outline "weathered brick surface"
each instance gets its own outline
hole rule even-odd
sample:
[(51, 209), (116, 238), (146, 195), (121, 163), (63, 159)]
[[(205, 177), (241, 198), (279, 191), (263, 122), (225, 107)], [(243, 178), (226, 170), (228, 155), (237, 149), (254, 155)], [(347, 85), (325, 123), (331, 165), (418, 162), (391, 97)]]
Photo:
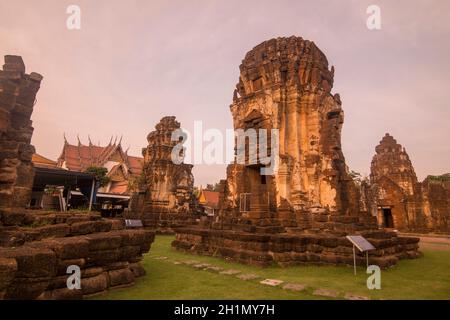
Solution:
[[(25, 74), (25, 64), (20, 56), (6, 55), (4, 67), (0, 72), (0, 210), (9, 211), (13, 208), (21, 208), (28, 204), (34, 176), (34, 171), (31, 158), (35, 148), (30, 144), (33, 131), (32, 123), (30, 119), (37, 93), (39, 89), (42, 76), (36, 73)], [(21, 217), (13, 210), (11, 214), (2, 215), (3, 224), (20, 224)]]
[[(110, 287), (117, 286), (129, 285), (134, 283), (134, 278), (144, 275), (145, 271), (140, 264), (143, 254), (149, 251), (155, 235), (152, 231), (141, 229), (127, 230), (123, 229), (123, 225), (116, 230), (103, 232), (98, 231), (111, 229), (112, 223), (95, 215), (85, 214), (84, 218), (77, 214), (55, 213), (33, 212), (34, 217), (28, 221), (35, 223), (39, 221), (45, 225), (37, 227), (26, 225), (0, 227), (0, 238), (2, 245), (0, 249), (0, 295), (6, 299), (78, 299), (84, 296), (102, 292)], [(72, 265), (81, 267), (82, 290), (67, 290), (67, 282), (68, 277), (67, 268)], [(83, 230), (81, 235), (74, 236), (71, 231), (74, 226), (79, 230)], [(48, 224), (50, 222), (58, 224)]]

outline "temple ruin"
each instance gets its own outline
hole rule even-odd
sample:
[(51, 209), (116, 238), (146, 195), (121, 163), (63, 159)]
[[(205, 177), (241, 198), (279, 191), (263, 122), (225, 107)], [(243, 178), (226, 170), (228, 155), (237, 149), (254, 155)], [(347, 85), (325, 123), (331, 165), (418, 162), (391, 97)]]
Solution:
[(390, 135), (386, 134), (375, 149), (376, 153), (373, 158), (371, 165), (370, 185), (367, 189), (367, 206), (373, 215), (377, 216), (379, 227), (394, 228), (403, 231), (428, 232), (450, 232), (450, 175), (434, 176), (428, 176), (423, 182), (419, 182), (416, 175), (411, 161), (405, 149)]
[(0, 210), (3, 211), (18, 207), (24, 207), (28, 202), (31, 192), (34, 175), (33, 166), (31, 162), (32, 156), (35, 151), (34, 147), (30, 144), (33, 132), (32, 122), (30, 119), (36, 99), (36, 95), (40, 87), (40, 84), (43, 77), (37, 73), (25, 74), (25, 66), (21, 56), (6, 55), (5, 58), (5, 63), (0, 71)]
[[(5, 56), (5, 63), (0, 73), (0, 299), (78, 299), (103, 292), (108, 289), (132, 285), (135, 278), (144, 275), (145, 271), (140, 264), (142, 254), (148, 252), (154, 237), (154, 232), (143, 230), (126, 230), (123, 220), (101, 218), (99, 214), (83, 212), (62, 213), (58, 212), (33, 211), (24, 209), (30, 200), (34, 174), (31, 159), (35, 149), (30, 144), (33, 131), (30, 119), (42, 76), (36, 73), (26, 74), (22, 58), (18, 56)], [(77, 266), (81, 273), (81, 289), (69, 290), (67, 283), (69, 266)]]
[[(264, 129), (271, 131), (277, 128), (278, 137), (269, 136), (269, 140), (278, 138), (278, 167), (273, 175), (263, 175), (261, 169), (267, 168), (267, 163), (258, 157), (256, 162), (247, 161), (251, 156), (251, 142), (246, 142), (245, 147), (235, 144), (236, 159), (245, 148), (245, 163), (236, 161), (227, 167), (227, 179), (221, 182), (219, 213), (209, 225), (179, 228), (172, 246), (178, 249), (201, 254), (223, 256), (240, 262), (266, 266), (274, 262), (283, 266), (306, 263), (353, 264), (352, 245), (344, 236), (350, 234), (359, 234), (364, 236), (378, 249), (370, 254), (370, 262), (384, 268), (392, 265), (402, 258), (414, 258), (418, 256), (418, 238), (397, 237), (396, 233), (378, 229), (376, 218), (361, 209), (360, 191), (349, 175), (341, 147), (341, 130), (344, 118), (339, 94), (332, 94), (334, 67), (329, 68), (327, 59), (314, 43), (297, 37), (271, 39), (262, 43), (247, 53), (240, 67), (240, 76), (230, 108), (233, 118), (234, 129)], [(259, 135), (255, 151), (263, 147)], [(358, 263), (366, 262), (363, 257), (359, 257)], [(274, 151), (270, 148), (268, 154)]]
[(155, 130), (149, 133), (147, 137), (148, 146), (141, 151), (144, 157), (143, 174), (140, 188), (140, 192), (134, 194), (131, 201), (131, 214), (142, 219), (144, 226), (157, 229), (159, 233), (173, 233), (175, 228), (195, 223), (195, 218), (192, 213), (194, 208), (195, 198), (193, 192), (193, 188), (194, 178), (192, 172), (193, 165), (181, 162), (177, 164), (172, 161), (172, 150), (179, 142), (172, 139), (172, 133), (176, 130), (180, 130), (180, 124), (174, 116), (166, 116), (161, 119), (159, 123), (155, 126)]

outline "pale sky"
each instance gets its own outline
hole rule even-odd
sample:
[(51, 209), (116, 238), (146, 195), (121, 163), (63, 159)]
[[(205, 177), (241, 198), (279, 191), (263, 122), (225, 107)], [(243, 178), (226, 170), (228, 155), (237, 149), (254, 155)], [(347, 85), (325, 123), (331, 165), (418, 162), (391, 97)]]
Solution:
[[(383, 1), (379, 0), (259, 1), (210, 0), (130, 1), (0, 0), (0, 54), (22, 55), (29, 73), (35, 71), (44, 76), (32, 118), (35, 129), (32, 142), (40, 154), (56, 160), (62, 148), (64, 131), (70, 142), (76, 143), (77, 133), (85, 144), (89, 133), (94, 142), (108, 143), (111, 135), (123, 135), (123, 145), (130, 148), (130, 154), (139, 156), (146, 145), (146, 137), (163, 115), (175, 115), (185, 128), (192, 130), (194, 120), (202, 120), (204, 128), (232, 129), (232, 120), (229, 108), (239, 75), (239, 65), (246, 52), (261, 42), (274, 37), (296, 35), (315, 42), (336, 69), (333, 93), (340, 93), (345, 113), (342, 141), (346, 161), (351, 169), (368, 174), (375, 147), (386, 132), (391, 133), (407, 150), (420, 180), (431, 174), (450, 172), (450, 1), (412, 0)], [(195, 185), (213, 183), (225, 177), (225, 165), (194, 167)], [(371, 3), (381, 7), (382, 30), (371, 31), (366, 28), (367, 8)], [(67, 30), (66, 25), (66, 9), (71, 3), (81, 7), (81, 30)]]

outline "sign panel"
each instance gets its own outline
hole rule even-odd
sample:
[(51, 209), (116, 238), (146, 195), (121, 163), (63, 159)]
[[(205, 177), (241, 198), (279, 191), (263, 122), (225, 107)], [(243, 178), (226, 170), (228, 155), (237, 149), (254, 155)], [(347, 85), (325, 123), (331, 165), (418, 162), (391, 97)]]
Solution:
[(125, 219), (125, 226), (130, 228), (134, 228), (143, 227), (143, 224), (141, 220), (137, 219)]
[(377, 249), (370, 243), (370, 242), (363, 237), (359, 235), (355, 235), (353, 236), (346, 236), (346, 237), (351, 243), (357, 247), (359, 251), (363, 252)]

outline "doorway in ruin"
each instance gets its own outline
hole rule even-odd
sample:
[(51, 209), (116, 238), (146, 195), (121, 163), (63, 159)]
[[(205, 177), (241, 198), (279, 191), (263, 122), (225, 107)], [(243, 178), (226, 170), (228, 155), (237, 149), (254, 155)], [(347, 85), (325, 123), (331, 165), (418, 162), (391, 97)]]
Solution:
[(394, 223), (391, 208), (382, 208), (383, 217), (384, 225), (385, 228), (394, 228)]

